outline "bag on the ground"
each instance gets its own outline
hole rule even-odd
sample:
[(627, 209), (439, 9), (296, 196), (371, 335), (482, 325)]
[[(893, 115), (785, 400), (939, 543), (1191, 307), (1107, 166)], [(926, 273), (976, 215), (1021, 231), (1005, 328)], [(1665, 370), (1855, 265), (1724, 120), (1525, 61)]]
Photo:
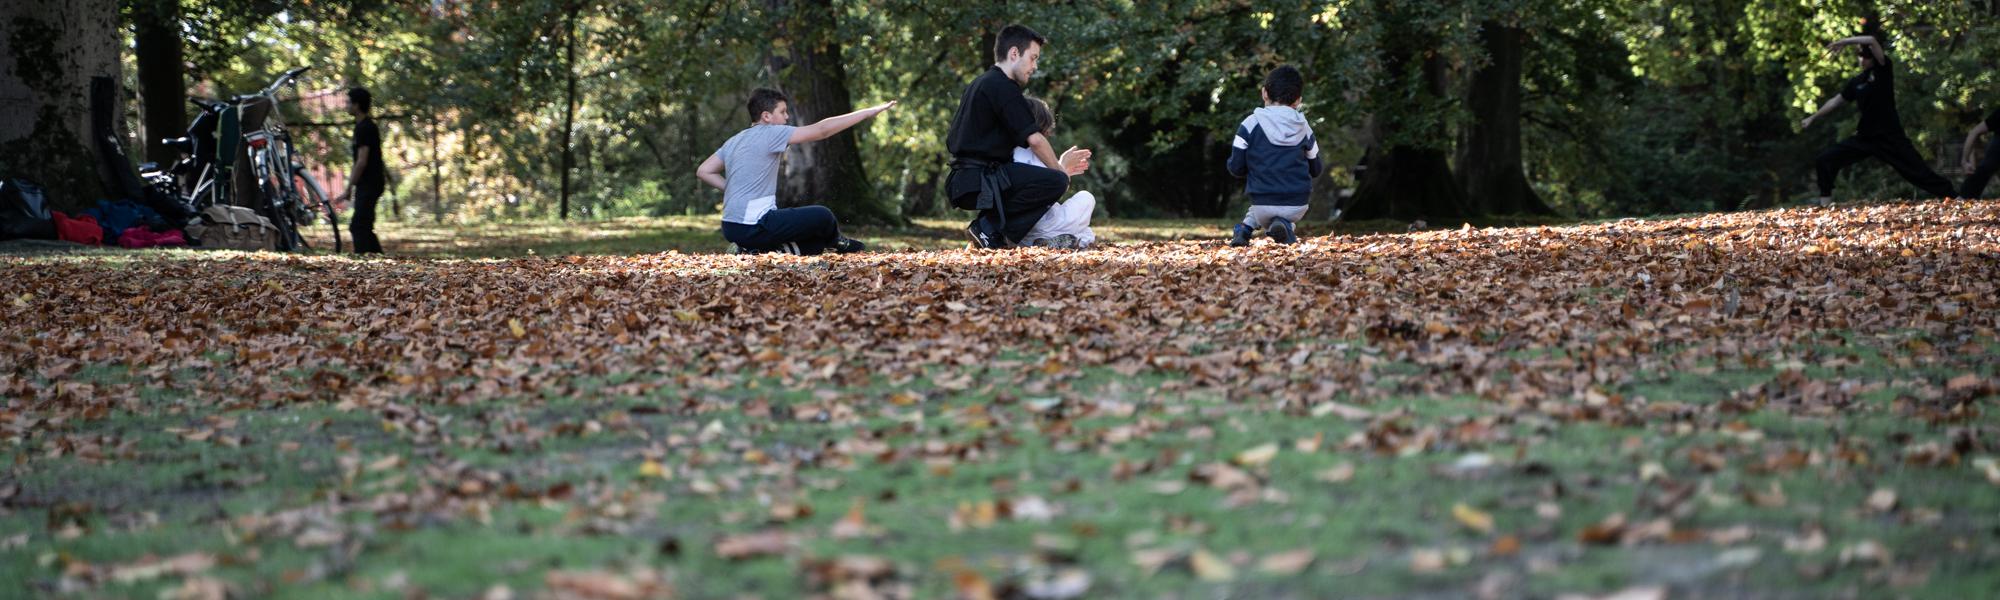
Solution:
[(52, 211), (53, 223), (59, 239), (63, 241), (87, 245), (99, 245), (103, 243), (103, 230), (97, 220), (93, 216), (83, 215), (72, 217), (59, 211)]
[(56, 232), (46, 202), (46, 197), (41, 187), (22, 180), (0, 180), (0, 241), (19, 239), (56, 240)]
[(209, 249), (274, 250), (278, 239), (277, 228), (266, 218), (247, 207), (218, 205), (207, 208), (185, 230), (188, 236), (199, 242), (200, 247)]

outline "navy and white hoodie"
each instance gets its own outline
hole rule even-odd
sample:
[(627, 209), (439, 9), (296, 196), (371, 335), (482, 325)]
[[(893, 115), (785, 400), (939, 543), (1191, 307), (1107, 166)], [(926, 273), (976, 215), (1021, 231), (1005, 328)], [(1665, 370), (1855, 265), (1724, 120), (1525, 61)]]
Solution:
[(1304, 116), (1298, 111), (1288, 106), (1268, 106), (1258, 109), (1238, 127), (1227, 165), (1228, 170), (1234, 177), (1247, 178), (1246, 189), (1254, 206), (1303, 206), (1308, 204), (1312, 187), (1312, 179), (1318, 177), (1324, 169), (1319, 157), (1320, 150)]

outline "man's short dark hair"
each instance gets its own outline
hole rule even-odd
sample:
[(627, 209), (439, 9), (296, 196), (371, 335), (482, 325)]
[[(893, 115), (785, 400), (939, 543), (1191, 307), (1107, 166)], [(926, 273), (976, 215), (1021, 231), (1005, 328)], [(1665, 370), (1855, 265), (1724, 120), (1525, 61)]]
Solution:
[(1298, 102), (1302, 95), (1303, 87), (1303, 76), (1297, 68), (1289, 65), (1283, 65), (1270, 72), (1264, 81), (1263, 88), (1271, 101), (1279, 104), (1288, 105)]
[(1010, 49), (1019, 50), (1024, 56), (1032, 44), (1047, 46), (1047, 40), (1043, 36), (1026, 26), (1018, 24), (1011, 24), (1002, 29), (996, 37), (994, 51), (994, 59), (995, 63), (1006, 61)]
[(749, 114), (753, 122), (760, 119), (763, 113), (776, 110), (779, 103), (789, 101), (786, 95), (779, 91), (766, 88), (758, 88), (751, 93), (747, 106)]
[(372, 95), (366, 88), (360, 87), (355, 87), (347, 91), (347, 97), (350, 103), (363, 112), (368, 112), (372, 110)]

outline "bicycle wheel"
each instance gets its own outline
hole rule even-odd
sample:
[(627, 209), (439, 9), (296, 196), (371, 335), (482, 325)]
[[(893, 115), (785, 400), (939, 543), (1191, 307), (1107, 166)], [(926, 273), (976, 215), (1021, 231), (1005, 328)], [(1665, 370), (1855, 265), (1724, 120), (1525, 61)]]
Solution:
[(315, 212), (324, 212), (327, 225), (333, 241), (333, 252), (337, 254), (342, 252), (342, 240), (336, 211), (330, 199), (326, 197), (320, 186), (301, 165), (294, 169), (294, 187), (302, 191), (304, 206)]
[(284, 203), (285, 197), (277, 182), (281, 178), (274, 171), (273, 161), (275, 150), (268, 146), (253, 153), (252, 166), (260, 194), (258, 208), (277, 230), (278, 238), (278, 251), (291, 252), (306, 248), (299, 234), (290, 210)]

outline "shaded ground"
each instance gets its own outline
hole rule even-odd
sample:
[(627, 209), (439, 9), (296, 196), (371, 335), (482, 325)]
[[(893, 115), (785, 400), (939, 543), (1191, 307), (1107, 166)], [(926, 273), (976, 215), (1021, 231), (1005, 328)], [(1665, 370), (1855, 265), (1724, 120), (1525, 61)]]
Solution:
[[(597, 240), (559, 232), (392, 232), (410, 254), (521, 256), (500, 260), (352, 259), (185, 252), (0, 257), (0, 435), (10, 467), (0, 485), (0, 576), (30, 594), (139, 596), (226, 591), (253, 597), (447, 596), (914, 597), (1529, 597), (1627, 592), (1685, 597), (1981, 597), (2000, 587), (2000, 423), (1990, 413), (1996, 387), (1994, 283), (2000, 272), (2000, 206), (1983, 202), (1796, 210), (1575, 226), (1315, 237), (1298, 247), (1223, 248), (1217, 223), (1147, 224), (1103, 236), (1128, 242), (1089, 252), (900, 252), (817, 258), (667, 254), (549, 257), (661, 244), (702, 252), (706, 230), (635, 226)], [(908, 246), (953, 247), (949, 223), (925, 224)]]

